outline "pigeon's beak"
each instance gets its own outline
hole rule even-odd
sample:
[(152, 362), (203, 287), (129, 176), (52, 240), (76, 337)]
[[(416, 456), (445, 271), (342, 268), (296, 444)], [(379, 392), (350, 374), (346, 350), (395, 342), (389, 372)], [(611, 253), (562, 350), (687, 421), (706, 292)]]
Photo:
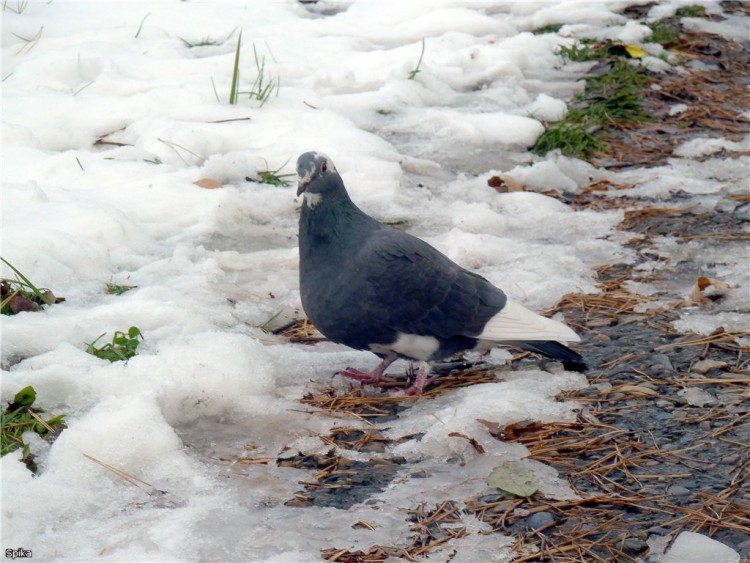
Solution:
[(301, 195), (307, 188), (308, 184), (310, 183), (311, 179), (308, 175), (304, 177), (300, 177), (298, 185), (297, 196)]

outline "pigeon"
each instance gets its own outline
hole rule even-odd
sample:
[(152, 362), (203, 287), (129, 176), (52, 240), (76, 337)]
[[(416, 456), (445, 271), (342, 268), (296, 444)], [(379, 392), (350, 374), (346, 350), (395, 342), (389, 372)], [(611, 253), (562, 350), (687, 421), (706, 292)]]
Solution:
[(350, 367), (339, 374), (367, 385), (396, 383), (383, 376), (389, 365), (399, 358), (419, 361), (419, 368), (413, 383), (405, 389), (406, 395), (421, 395), (428, 380), (432, 362), (469, 350), (487, 350), (497, 345), (512, 345), (562, 361), (564, 369), (583, 371), (587, 368), (583, 357), (563, 344), (581, 340), (569, 326), (537, 314), (507, 298), (506, 294), (483, 277), (461, 267), (431, 245), (412, 235), (385, 225), (360, 210), (349, 197), (342, 179), (330, 158), (319, 152), (305, 152), (297, 160), (298, 194), (303, 196), (299, 224), (299, 267), (301, 302), (308, 318), (327, 339), (355, 349), (371, 351), (381, 358), (379, 365), (367, 373)]

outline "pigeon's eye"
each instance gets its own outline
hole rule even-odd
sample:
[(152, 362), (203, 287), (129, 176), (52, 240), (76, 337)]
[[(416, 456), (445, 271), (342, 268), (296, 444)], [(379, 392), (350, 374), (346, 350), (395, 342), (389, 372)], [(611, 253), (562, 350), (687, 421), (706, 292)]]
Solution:
[(327, 170), (327, 162), (323, 162), (321, 166), (321, 173), (325, 173)]

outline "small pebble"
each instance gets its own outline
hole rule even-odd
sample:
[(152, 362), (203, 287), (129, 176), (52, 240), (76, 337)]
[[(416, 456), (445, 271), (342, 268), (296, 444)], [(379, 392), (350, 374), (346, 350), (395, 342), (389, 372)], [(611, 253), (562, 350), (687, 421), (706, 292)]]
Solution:
[(622, 543), (623, 549), (627, 552), (634, 553), (638, 553), (648, 548), (648, 544), (642, 539), (635, 537), (631, 537), (625, 539)]
[(670, 359), (667, 355), (663, 354), (655, 354), (651, 359), (651, 367), (661, 366), (665, 369), (670, 371), (674, 371), (673, 365)]
[(667, 490), (667, 494), (678, 496), (686, 496), (691, 494), (691, 491), (685, 487), (678, 485), (671, 485)]
[(728, 366), (727, 362), (722, 361), (712, 360), (707, 359), (696, 362), (692, 367), (692, 371), (702, 374), (705, 374), (714, 369), (720, 369), (725, 368)]
[(386, 449), (385, 443), (376, 441), (371, 441), (363, 445), (360, 450), (361, 452), (378, 453), (384, 453)]
[(740, 458), (739, 454), (731, 454), (721, 458), (721, 463), (725, 464), (729, 464), (733, 465), (739, 462)]
[(529, 517), (526, 522), (529, 528), (534, 529), (538, 529), (551, 523), (556, 519), (553, 514), (549, 512), (544, 511), (533, 514)]
[(701, 430), (707, 431), (711, 430), (712, 426), (710, 421), (706, 420), (699, 422), (699, 428), (700, 426)]

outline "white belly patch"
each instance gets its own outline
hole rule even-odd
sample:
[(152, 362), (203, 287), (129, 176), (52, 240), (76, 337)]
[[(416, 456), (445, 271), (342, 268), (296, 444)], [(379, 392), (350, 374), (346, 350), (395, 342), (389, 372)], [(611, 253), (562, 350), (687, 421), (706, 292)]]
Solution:
[(431, 336), (426, 336), (400, 333), (397, 339), (394, 343), (387, 345), (375, 344), (370, 346), (371, 351), (380, 354), (386, 354), (393, 352), (403, 356), (417, 360), (424, 361), (428, 360), (440, 347), (439, 341), (435, 338)]

